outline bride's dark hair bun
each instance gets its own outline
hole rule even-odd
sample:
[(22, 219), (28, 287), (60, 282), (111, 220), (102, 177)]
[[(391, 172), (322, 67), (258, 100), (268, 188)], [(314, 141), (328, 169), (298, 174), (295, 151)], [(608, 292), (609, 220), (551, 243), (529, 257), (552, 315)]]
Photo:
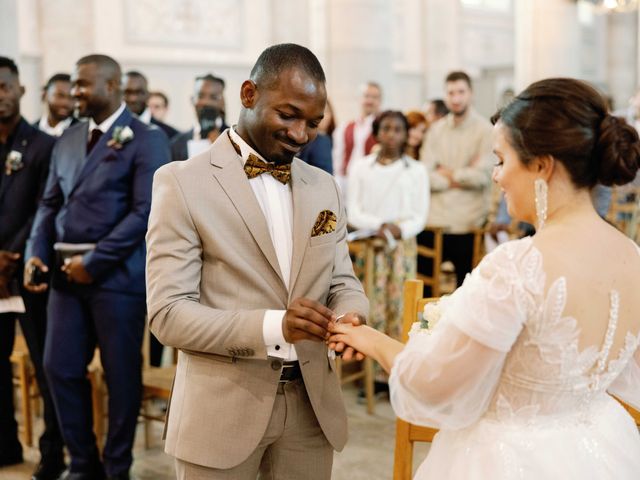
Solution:
[(640, 166), (640, 145), (637, 132), (623, 120), (607, 114), (607, 106), (601, 94), (587, 82), (566, 78), (550, 78), (533, 83), (491, 119), (495, 122), (499, 120), (508, 130), (510, 143), (518, 153), (521, 161), (526, 164), (536, 157), (550, 155), (563, 164), (577, 188), (590, 188), (599, 183), (610, 186), (624, 184), (633, 180)]
[(598, 181), (606, 186), (621, 185), (631, 182), (635, 177), (640, 165), (640, 141), (637, 131), (623, 119), (610, 115), (606, 115), (600, 124), (600, 133), (596, 145), (596, 155), (599, 160), (598, 171)]

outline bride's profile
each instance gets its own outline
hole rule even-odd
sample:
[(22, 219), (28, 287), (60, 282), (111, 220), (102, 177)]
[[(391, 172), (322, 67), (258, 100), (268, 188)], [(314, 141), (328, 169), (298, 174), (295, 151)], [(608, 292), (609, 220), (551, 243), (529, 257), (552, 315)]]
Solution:
[(560, 78), (534, 82), (494, 117), (494, 152), (498, 160), (492, 177), (503, 190), (511, 217), (536, 225), (536, 235), (504, 244), (486, 256), (456, 292), (440, 301), (440, 319), (430, 335), (413, 335), (406, 346), (366, 326), (332, 325), (331, 345), (340, 350), (345, 343), (374, 359), (390, 372), (391, 403), (398, 416), (412, 423), (440, 428), (427, 457), (415, 476), (420, 479), (640, 479), (640, 435), (633, 421), (613, 395), (640, 410), (640, 250), (636, 244), (599, 217), (592, 204), (589, 191), (597, 184), (620, 185), (635, 179), (640, 163), (640, 143), (637, 132), (622, 120), (609, 115), (603, 97), (586, 82)]

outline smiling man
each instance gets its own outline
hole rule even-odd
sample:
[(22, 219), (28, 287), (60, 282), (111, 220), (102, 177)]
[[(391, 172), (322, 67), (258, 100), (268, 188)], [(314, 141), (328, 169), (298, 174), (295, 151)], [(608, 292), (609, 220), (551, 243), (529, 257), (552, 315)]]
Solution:
[[(166, 452), (176, 457), (177, 478), (224, 479), (270, 479), (330, 479), (334, 449), (341, 450), (347, 438), (346, 416), (333, 360), (329, 358), (325, 341), (329, 324), (338, 320), (361, 323), (369, 310), (361, 285), (354, 276), (346, 242), (346, 214), (335, 182), (330, 175), (295, 158), (300, 149), (315, 138), (326, 103), (325, 75), (316, 57), (306, 48), (290, 43), (269, 47), (260, 56), (240, 91), (242, 106), (238, 125), (221, 133), (209, 150), (184, 162), (174, 162), (160, 169), (155, 176), (147, 245), (148, 310), (151, 329), (164, 344), (179, 348), (178, 365), (167, 422)], [(354, 353), (348, 349), (344, 354), (349, 359)]]
[[(113, 479), (128, 479), (132, 458), (131, 454), (141, 397), (141, 348), (145, 317), (144, 240), (150, 206), (152, 177), (158, 167), (170, 160), (167, 136), (157, 128), (148, 126), (133, 117), (122, 101), (120, 65), (106, 55), (90, 55), (79, 59), (72, 77), (72, 94), (80, 116), (90, 118), (67, 129), (53, 149), (46, 188), (38, 209), (27, 245), (25, 271), (34, 268), (51, 274), (51, 290), (49, 295), (47, 337), (44, 354), (44, 367), (65, 441), (71, 457), (71, 468), (64, 480), (100, 480), (106, 476)], [(92, 428), (92, 410), (91, 391), (87, 376), (87, 367), (98, 345), (109, 392), (109, 425), (106, 443), (100, 458)], [(48, 289), (47, 283), (25, 281), (26, 288), (35, 293)]]

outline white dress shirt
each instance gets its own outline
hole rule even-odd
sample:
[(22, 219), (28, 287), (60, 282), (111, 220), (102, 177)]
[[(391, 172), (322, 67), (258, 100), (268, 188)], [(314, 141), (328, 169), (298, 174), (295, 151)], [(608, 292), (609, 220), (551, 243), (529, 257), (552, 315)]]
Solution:
[(126, 105), (123, 101), (119, 108), (110, 116), (102, 122), (97, 125), (93, 118), (90, 118), (89, 122), (88, 137), (90, 140), (92, 131), (97, 128), (105, 134), (124, 110)]
[[(274, 246), (283, 280), (287, 289), (289, 288), (293, 246), (293, 204), (290, 184), (284, 185), (269, 174), (263, 174), (248, 180), (266, 220), (270, 236)], [(263, 336), (268, 355), (290, 361), (298, 360), (294, 345), (286, 342), (282, 329), (282, 323), (286, 310), (267, 310), (263, 320)], [(259, 159), (265, 160), (260, 154), (253, 149), (231, 127), (230, 132), (231, 139), (240, 147), (242, 166), (246, 161), (250, 153), (255, 154)]]
[(148, 125), (151, 123), (152, 116), (151, 111), (149, 108), (145, 108), (145, 109), (141, 114), (137, 116), (140, 121)]
[(53, 127), (49, 125), (48, 119), (48, 115), (43, 115), (39, 121), (38, 128), (42, 131), (52, 136), (56, 137), (60, 137), (66, 128), (70, 126), (73, 119), (71, 116), (59, 122)]

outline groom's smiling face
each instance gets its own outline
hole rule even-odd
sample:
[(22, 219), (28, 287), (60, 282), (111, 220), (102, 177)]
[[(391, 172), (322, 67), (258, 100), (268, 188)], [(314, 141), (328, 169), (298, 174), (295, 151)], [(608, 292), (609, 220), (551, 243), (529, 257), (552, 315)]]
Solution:
[(112, 79), (108, 79), (109, 75), (104, 71), (95, 63), (79, 64), (72, 75), (72, 88), (71, 92), (74, 99), (75, 107), (81, 117), (92, 117), (99, 116), (101, 112), (109, 108), (113, 94)]

